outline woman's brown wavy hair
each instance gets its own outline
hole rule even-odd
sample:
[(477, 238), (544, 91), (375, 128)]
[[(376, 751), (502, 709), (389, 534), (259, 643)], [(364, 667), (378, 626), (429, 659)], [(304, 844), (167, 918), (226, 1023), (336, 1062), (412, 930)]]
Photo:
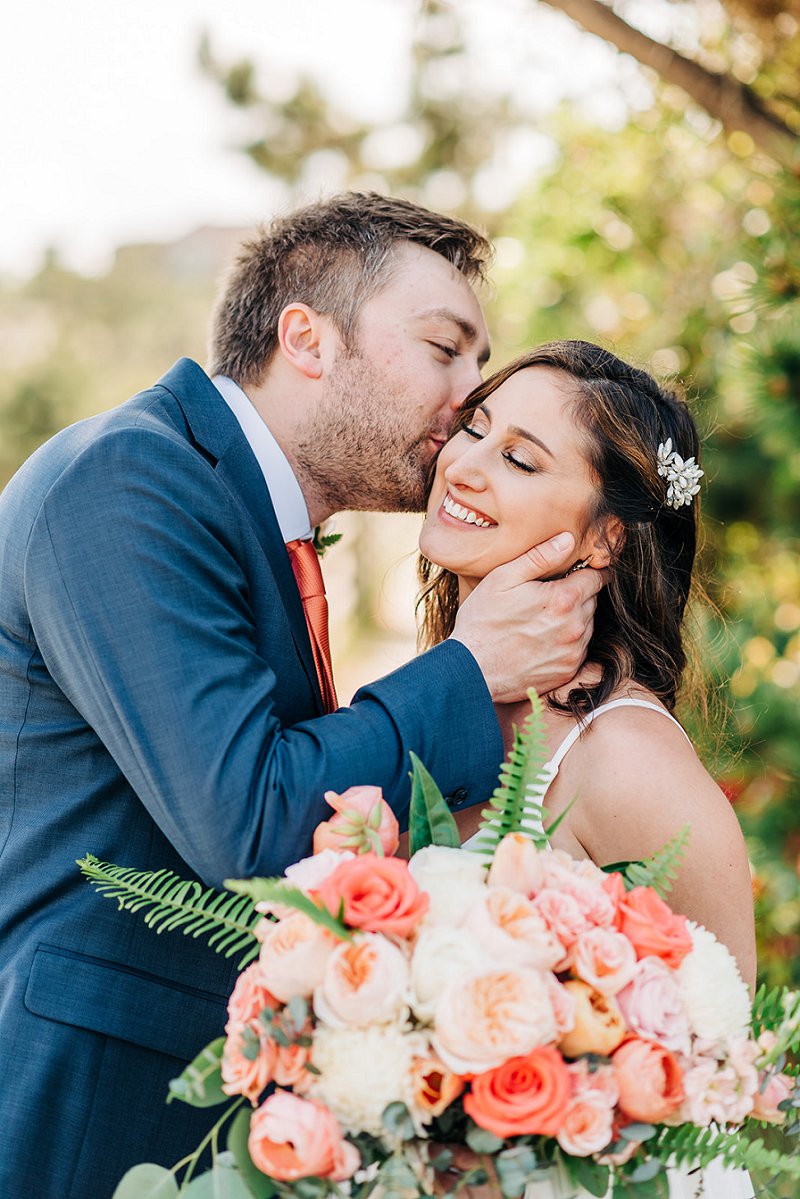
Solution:
[[(579, 720), (609, 697), (623, 681), (634, 680), (652, 692), (672, 711), (687, 661), (681, 628), (690, 591), (697, 543), (698, 498), (677, 510), (665, 504), (667, 484), (657, 471), (657, 447), (669, 439), (680, 457), (699, 459), (699, 436), (686, 402), (673, 391), (659, 385), (647, 372), (627, 364), (607, 350), (584, 341), (557, 341), (527, 352), (497, 372), (470, 395), (457, 416), (454, 433), (468, 423), (473, 410), (516, 372), (539, 366), (563, 372), (574, 383), (573, 415), (586, 436), (585, 453), (597, 485), (597, 501), (587, 527), (602, 526), (609, 517), (617, 517), (625, 531), (613, 548), (608, 582), (599, 595), (593, 634), (586, 657), (602, 669), (597, 685), (573, 688), (562, 702), (550, 699), (553, 708), (574, 714)], [(447, 637), (453, 629), (458, 605), (458, 579), (451, 573), (422, 557), (419, 562), (421, 623), (419, 644), (425, 649)]]

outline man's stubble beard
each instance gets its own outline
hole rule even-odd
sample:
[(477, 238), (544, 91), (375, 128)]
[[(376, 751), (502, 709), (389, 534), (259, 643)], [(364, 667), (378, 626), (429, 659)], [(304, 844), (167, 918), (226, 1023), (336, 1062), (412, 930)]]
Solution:
[(397, 399), (378, 370), (365, 357), (353, 353), (340, 356), (329, 378), (327, 396), (297, 433), (293, 457), (296, 471), (303, 490), (311, 493), (320, 508), (331, 512), (344, 511), (422, 512), (425, 508), (431, 455), (428, 429), (420, 432), (409, 445), (410, 431), (397, 407)]

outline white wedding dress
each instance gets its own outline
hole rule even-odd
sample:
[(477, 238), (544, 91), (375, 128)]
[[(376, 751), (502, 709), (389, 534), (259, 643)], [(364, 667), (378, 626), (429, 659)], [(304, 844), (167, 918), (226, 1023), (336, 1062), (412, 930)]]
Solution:
[[(747, 1170), (727, 1169), (716, 1162), (702, 1170), (671, 1169), (669, 1173), (670, 1199), (754, 1199), (754, 1187)], [(592, 1199), (588, 1192), (571, 1184), (564, 1170), (560, 1167), (547, 1172), (541, 1179), (529, 1184), (523, 1199)], [(541, 802), (557, 774), (562, 761), (580, 736), (581, 728), (577, 725), (566, 737), (543, 769), (543, 780), (536, 788), (536, 800)], [(686, 734), (678, 722), (661, 707), (648, 701), (632, 698), (621, 698), (601, 705), (586, 717), (587, 725), (603, 713), (618, 707), (632, 706), (652, 709), (673, 722)]]

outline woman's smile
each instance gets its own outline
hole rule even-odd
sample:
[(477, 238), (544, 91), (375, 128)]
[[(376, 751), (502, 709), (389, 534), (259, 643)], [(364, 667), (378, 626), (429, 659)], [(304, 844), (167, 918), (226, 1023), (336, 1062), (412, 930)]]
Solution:
[(497, 522), (493, 520), (484, 513), (457, 501), (454, 495), (448, 489), (442, 502), (442, 507), (444, 514), (443, 519), (448, 517), (460, 524), (470, 525), (479, 528), (485, 528), (496, 526)]

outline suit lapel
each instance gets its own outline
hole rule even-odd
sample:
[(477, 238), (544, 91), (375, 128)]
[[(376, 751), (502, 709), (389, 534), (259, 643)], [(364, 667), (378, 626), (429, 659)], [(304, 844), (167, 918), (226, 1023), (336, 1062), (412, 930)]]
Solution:
[(304, 613), (296, 582), (265, 480), (258, 463), (235, 417), (214, 385), (202, 369), (189, 359), (182, 359), (159, 381), (174, 397), (182, 410), (193, 439), (201, 450), (212, 459), (216, 472), (243, 508), (272, 570), (281, 594), (295, 645), (313, 689), (320, 714), (323, 706)]

